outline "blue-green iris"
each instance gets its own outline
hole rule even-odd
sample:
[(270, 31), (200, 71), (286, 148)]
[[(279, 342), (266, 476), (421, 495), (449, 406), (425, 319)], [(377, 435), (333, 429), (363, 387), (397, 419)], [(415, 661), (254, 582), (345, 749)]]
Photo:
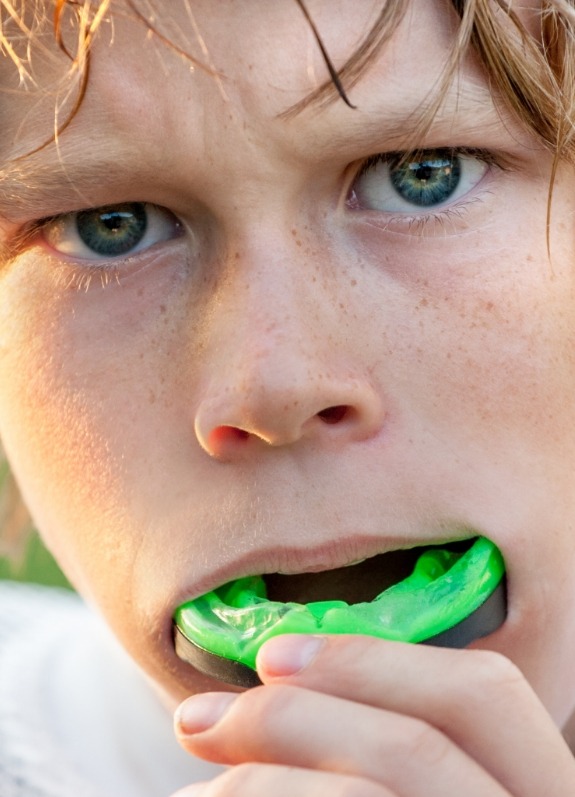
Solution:
[(128, 253), (141, 242), (145, 234), (148, 222), (144, 203), (126, 203), (97, 209), (78, 212), (76, 219), (76, 226), (78, 234), (85, 245), (96, 254), (109, 257), (119, 256)]
[(438, 150), (404, 159), (398, 158), (396, 162), (391, 162), (389, 168), (390, 180), (396, 192), (409, 203), (422, 207), (429, 207), (446, 202), (457, 188), (461, 177), (461, 168), (459, 158), (451, 152)]

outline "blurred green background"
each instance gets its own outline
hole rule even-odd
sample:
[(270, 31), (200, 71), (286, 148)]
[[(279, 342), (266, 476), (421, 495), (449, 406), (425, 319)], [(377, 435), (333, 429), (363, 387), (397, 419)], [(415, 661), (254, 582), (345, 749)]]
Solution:
[[(32, 532), (27, 538), (23, 549), (9, 555), (0, 556), (0, 579), (10, 579), (20, 581), (30, 581), (48, 585), (61, 586), (71, 588), (69, 584), (51, 555), (44, 546), (36, 532)], [(5, 482), (9, 477), (9, 469), (0, 449), (0, 493)], [(0, 546), (0, 550), (6, 550), (6, 546)], [(2, 531), (0, 527), (0, 542)], [(22, 547), (18, 544), (18, 548)]]
[[(38, 535), (34, 530), (24, 535), (22, 540), (16, 540), (16, 544), (9, 545), (6, 540), (2, 539), (2, 528), (0, 528), (0, 550), (4, 555), (0, 554), (0, 579), (11, 579), (15, 581), (34, 581), (40, 584), (71, 588), (54, 559), (44, 546)], [(0, 499), (2, 497), (0, 517), (10, 517), (10, 503), (12, 494), (9, 489), (10, 473), (8, 465), (0, 449)]]
[(30, 581), (53, 586), (61, 586), (71, 588), (69, 584), (51, 555), (45, 548), (37, 534), (33, 533), (27, 542), (24, 556), (14, 560), (4, 557), (0, 557), (0, 578), (21, 581)]

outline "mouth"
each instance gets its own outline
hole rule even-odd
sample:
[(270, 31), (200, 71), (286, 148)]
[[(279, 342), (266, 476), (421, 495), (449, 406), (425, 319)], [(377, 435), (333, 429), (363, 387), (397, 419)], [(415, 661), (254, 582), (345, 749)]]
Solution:
[[(262, 575), (269, 601), (304, 604), (334, 600), (340, 600), (352, 605), (371, 601), (388, 588), (408, 577), (412, 573), (418, 559), (422, 552), (423, 548), (412, 548), (387, 552), (339, 568), (309, 573), (297, 573), (293, 574), (273, 573)], [(447, 544), (443, 547), (454, 552), (458, 551), (463, 552), (471, 547), (473, 540), (465, 540)], [(427, 546), (424, 550), (432, 550), (434, 546)]]
[(260, 683), (255, 668), (256, 653), (267, 639), (283, 633), (332, 633), (363, 634), (393, 640), (461, 647), (496, 630), (506, 618), (505, 569), (501, 553), (491, 541), (481, 537), (456, 542), (388, 552), (345, 567), (313, 573), (280, 574), (274, 573), (237, 579), (178, 607), (174, 615), (174, 645), (178, 657), (206, 674), (236, 686), (249, 687)]

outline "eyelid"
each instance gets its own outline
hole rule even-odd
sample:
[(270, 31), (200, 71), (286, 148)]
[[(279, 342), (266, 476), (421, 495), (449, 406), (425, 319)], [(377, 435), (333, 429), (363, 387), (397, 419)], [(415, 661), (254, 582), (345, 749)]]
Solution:
[(484, 161), (488, 163), (498, 164), (501, 158), (491, 150), (478, 147), (419, 147), (415, 149), (405, 150), (392, 150), (389, 152), (379, 152), (374, 155), (370, 155), (361, 165), (361, 169), (367, 168), (383, 161), (387, 163), (391, 161), (402, 163), (427, 155), (431, 152), (441, 152), (462, 157), (476, 158)]
[(462, 157), (476, 158), (490, 165), (496, 166), (504, 170), (510, 168), (508, 161), (504, 156), (495, 153), (491, 150), (474, 147), (461, 147), (453, 146), (447, 147), (440, 146), (436, 147), (425, 147), (402, 151), (393, 151), (377, 153), (368, 157), (360, 164), (359, 169), (354, 178), (356, 180), (365, 174), (368, 170), (381, 163), (390, 163), (395, 162), (399, 165), (408, 161), (427, 155), (432, 152), (441, 152)]

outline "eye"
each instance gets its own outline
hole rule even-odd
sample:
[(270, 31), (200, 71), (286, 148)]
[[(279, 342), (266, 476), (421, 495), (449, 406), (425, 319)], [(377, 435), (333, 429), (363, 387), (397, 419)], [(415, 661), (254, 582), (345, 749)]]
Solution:
[(48, 245), (61, 254), (80, 259), (110, 259), (131, 255), (149, 248), (157, 243), (179, 237), (183, 232), (181, 222), (167, 209), (147, 203), (122, 203), (67, 214), (48, 220), (41, 225), (41, 234)]
[(488, 168), (488, 156), (483, 153), (464, 153), (449, 149), (423, 150), (409, 155), (401, 152), (372, 157), (364, 164), (353, 186), (352, 199), (354, 206), (363, 209), (394, 213), (423, 211), (457, 201), (473, 189), (481, 180)]

